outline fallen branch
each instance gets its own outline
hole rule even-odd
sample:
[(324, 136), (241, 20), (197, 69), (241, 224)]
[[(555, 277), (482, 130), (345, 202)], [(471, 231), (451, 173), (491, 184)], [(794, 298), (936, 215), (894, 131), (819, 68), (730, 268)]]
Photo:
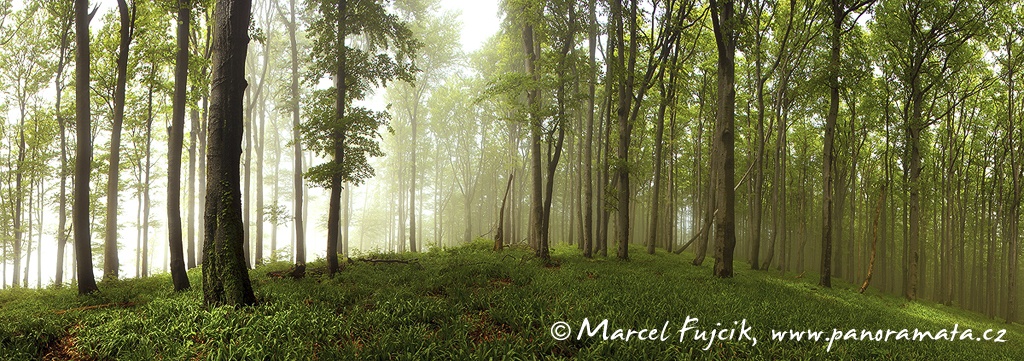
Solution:
[(370, 263), (398, 263), (407, 264), (418, 263), (418, 259), (405, 260), (389, 259), (356, 259), (359, 261)]
[[(675, 254), (681, 254), (687, 248), (696, 240), (705, 234), (711, 222), (712, 221), (708, 220), (704, 222), (702, 226), (698, 232), (692, 236), (690, 240), (681, 247), (673, 252)], [(716, 208), (714, 215), (717, 215), (718, 211)]]

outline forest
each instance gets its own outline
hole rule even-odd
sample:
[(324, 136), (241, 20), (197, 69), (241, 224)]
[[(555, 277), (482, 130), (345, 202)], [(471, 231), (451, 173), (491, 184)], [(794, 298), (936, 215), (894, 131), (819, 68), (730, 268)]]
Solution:
[[(71, 0), (0, 0), (0, 359), (479, 359), (483, 358), (620, 359), (1015, 359), (1024, 354), (1020, 260), (1024, 174), (1024, 5), (1005, 0)], [(706, 328), (752, 325), (757, 341), (685, 333), (693, 323)], [(870, 331), (953, 331), (951, 338), (875, 340)], [(781, 340), (774, 331), (817, 329), (833, 337)], [(656, 329), (673, 336), (648, 343), (621, 337)]]

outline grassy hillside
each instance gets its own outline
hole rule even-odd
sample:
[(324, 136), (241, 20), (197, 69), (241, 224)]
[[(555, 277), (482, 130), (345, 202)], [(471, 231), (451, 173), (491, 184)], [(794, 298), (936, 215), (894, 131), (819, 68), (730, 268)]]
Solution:
[[(850, 288), (820, 289), (807, 281), (747, 270), (746, 265), (737, 265), (737, 277), (727, 280), (712, 279), (709, 261), (702, 268), (689, 265), (690, 257), (659, 253), (651, 257), (634, 248), (631, 262), (583, 259), (574, 250), (555, 249), (555, 266), (542, 266), (526, 251), (516, 249), (494, 254), (484, 242), (460, 248), (414, 255), (372, 255), (376, 259), (405, 259), (410, 263), (352, 262), (334, 280), (315, 274), (322, 264), (311, 265), (314, 274), (300, 281), (275, 276), (290, 266), (282, 263), (267, 265), (250, 272), (260, 304), (249, 308), (202, 308), (198, 269), (191, 272), (193, 291), (173, 294), (169, 276), (103, 283), (98, 294), (80, 297), (72, 289), (0, 291), (0, 359), (165, 360), (204, 359), (332, 360), (339, 359), (637, 359), (652, 360), (701, 358), (798, 359), (942, 359), (1013, 360), (1024, 356), (1024, 330), (1018, 324), (1011, 327), (954, 309), (874, 294), (860, 295)], [(932, 332), (955, 327), (961, 332), (968, 327), (980, 339), (985, 329), (1007, 329), (1002, 342), (963, 340), (898, 340), (894, 332), (887, 341), (828, 340), (834, 329), (868, 331), (913, 329)], [(701, 329), (733, 327), (733, 321), (745, 320), (756, 345), (735, 331), (731, 341), (696, 341), (692, 330), (679, 337), (688, 316), (699, 320), (688, 325)], [(771, 329), (825, 331), (818, 341), (771, 341)], [(666, 329), (666, 335), (629, 334), (630, 340), (603, 340), (598, 324), (607, 318), (609, 338), (616, 329)], [(559, 342), (552, 337), (553, 323), (567, 322), (570, 339)], [(595, 332), (576, 339), (585, 317)]]

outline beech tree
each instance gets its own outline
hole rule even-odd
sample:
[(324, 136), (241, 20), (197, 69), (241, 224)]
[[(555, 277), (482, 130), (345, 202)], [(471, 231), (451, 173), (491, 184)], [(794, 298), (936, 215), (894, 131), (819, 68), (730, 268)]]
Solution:
[[(170, 133), (168, 157), (168, 184), (167, 201), (169, 236), (168, 241), (170, 249), (170, 265), (175, 291), (182, 291), (190, 287), (185, 267), (182, 239), (182, 232), (180, 202), (181, 180), (181, 159), (184, 137), (184, 120), (186, 109), (189, 57), (189, 30), (192, 7), (190, 0), (178, 0), (177, 32), (177, 49), (174, 74), (175, 76), (174, 89), (173, 110)], [(247, 48), (247, 43), (240, 46), (243, 50)]]
[(736, 238), (735, 225), (735, 190), (733, 186), (735, 169), (734, 149), (735, 93), (735, 57), (736, 39), (733, 0), (718, 1), (711, 0), (711, 13), (718, 54), (718, 71), (717, 80), (718, 90), (714, 153), (712, 161), (715, 183), (715, 195), (717, 207), (714, 212), (715, 224), (715, 257), (714, 276), (727, 278), (733, 276), (733, 256)]
[(73, 214), (73, 225), (75, 244), (75, 255), (77, 266), (78, 294), (88, 294), (97, 290), (93, 270), (89, 215), (90, 204), (89, 189), (89, 176), (91, 172), (92, 147), (91, 143), (90, 77), (89, 38), (89, 22), (91, 18), (88, 8), (88, 0), (75, 0), (76, 54), (76, 151)]
[(246, 86), (245, 75), (245, 61), (249, 39), (248, 31), (251, 7), (251, 0), (218, 0), (215, 4), (213, 20), (210, 108), (207, 170), (208, 182), (205, 210), (205, 227), (204, 260), (202, 264), (204, 301), (208, 305), (247, 305), (256, 303), (242, 247), (245, 226), (242, 222), (240, 176), (241, 144), (243, 132), (243, 99)]
[[(311, 98), (312, 118), (302, 125), (304, 141), (313, 151), (331, 158), (330, 162), (310, 168), (305, 175), (306, 179), (330, 190), (329, 212), (327, 226), (327, 250), (328, 274), (332, 276), (338, 269), (337, 254), (341, 214), (341, 193), (343, 184), (356, 184), (373, 175), (373, 169), (367, 161), (368, 157), (384, 155), (380, 152), (377, 129), (388, 124), (390, 114), (351, 106), (352, 100), (365, 98), (372, 86), (383, 86), (394, 80), (412, 81), (415, 69), (410, 61), (419, 45), (408, 26), (381, 3), (374, 2), (338, 0), (317, 2), (314, 7), (316, 16), (310, 24), (310, 34), (313, 41), (313, 65), (309, 76), (314, 79), (330, 76), (334, 82), (334, 87), (324, 91), (316, 91)], [(346, 41), (349, 35), (362, 34), (366, 48), (351, 48)], [(328, 116), (325, 104), (328, 97), (333, 99), (333, 114)]]

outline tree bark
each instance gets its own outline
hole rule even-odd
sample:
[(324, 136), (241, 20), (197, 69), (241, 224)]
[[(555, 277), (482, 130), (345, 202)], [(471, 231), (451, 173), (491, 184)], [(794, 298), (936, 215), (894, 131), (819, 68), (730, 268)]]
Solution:
[(153, 105), (153, 86), (150, 85), (147, 96), (146, 144), (146, 154), (144, 174), (143, 207), (143, 228), (142, 241), (141, 274), (144, 278), (149, 275), (149, 238), (150, 216), (150, 188), (151, 164), (152, 155), (151, 151), (152, 139)]
[(75, 0), (76, 56), (76, 154), (74, 188), (73, 219), (78, 286), (78, 294), (88, 294), (97, 291), (93, 270), (89, 212), (90, 203), (89, 194), (89, 181), (91, 169), (92, 152), (91, 133), (89, 23), (88, 0)]
[(832, 0), (831, 4), (832, 12), (832, 20), (830, 38), (830, 53), (828, 75), (830, 94), (829, 108), (825, 123), (823, 146), (823, 178), (822, 223), (822, 241), (820, 278), (819, 283), (822, 287), (831, 287), (832, 255), (832, 229), (834, 185), (834, 168), (836, 164), (834, 147), (835, 129), (838, 116), (839, 104), (839, 88), (840, 42), (841, 28), (844, 16), (844, 10), (839, 0)]
[(168, 217), (170, 257), (169, 265), (175, 290), (182, 291), (190, 287), (185, 267), (182, 245), (182, 231), (180, 205), (180, 177), (184, 122), (187, 92), (187, 77), (189, 57), (188, 51), (191, 4), (189, 0), (179, 0), (178, 7), (177, 38), (178, 46), (175, 65), (175, 85), (168, 157), (169, 166), (168, 171), (168, 186), (167, 205)]
[[(531, 197), (530, 234), (531, 242), (536, 248), (535, 252), (537, 257), (546, 261), (550, 259), (546, 233), (545, 235), (543, 225), (544, 209), (543, 202), (541, 138), (541, 117), (537, 114), (539, 105), (539, 91), (534, 84), (527, 92), (529, 118), (530, 140)], [(528, 22), (523, 26), (522, 35), (526, 59), (526, 70), (535, 83), (539, 81), (540, 76), (535, 63), (540, 56), (535, 51), (534, 26)]]
[(596, 15), (596, 0), (588, 0), (588, 12), (590, 23), (588, 34), (589, 63), (592, 69), (588, 75), (588, 98), (586, 115), (587, 120), (584, 149), (584, 196), (583, 207), (584, 211), (583, 226), (583, 251), (584, 257), (589, 258), (593, 257), (594, 239), (594, 207), (593, 200), (594, 196), (593, 185), (593, 141), (596, 88), (597, 78), (596, 74), (597, 70), (596, 55), (598, 25)]
[(636, 55), (636, 0), (630, 0), (629, 25), (630, 34), (629, 61), (626, 60), (625, 30), (622, 4), (618, 1), (614, 1), (612, 5), (612, 11), (616, 19), (616, 37), (620, 51), (620, 55), (615, 60), (621, 78), (618, 87), (618, 100), (616, 112), (618, 123), (618, 133), (617, 157), (615, 169), (617, 185), (617, 222), (616, 226), (618, 247), (617, 258), (621, 260), (629, 260), (628, 248), (630, 225), (630, 206), (629, 160), (628, 153), (630, 142), (631, 127), (629, 121), (629, 114), (633, 93), (633, 85)]
[(295, 266), (292, 276), (296, 278), (304, 278), (306, 265), (303, 214), (303, 165), (300, 128), (300, 112), (299, 101), (300, 95), (299, 88), (298, 51), (296, 35), (298, 25), (296, 18), (296, 0), (290, 0), (290, 18), (288, 22), (288, 28), (290, 43), (291, 74), (290, 102), (292, 117), (293, 138), (292, 136), (294, 165), (293, 172), (293, 204), (295, 236), (295, 246), (294, 250)]
[(187, 211), (188, 227), (186, 251), (186, 265), (188, 269), (192, 269), (196, 267), (196, 245), (195, 240), (196, 226), (195, 201), (197, 192), (195, 188), (196, 184), (195, 180), (196, 164), (196, 144), (199, 127), (199, 112), (195, 109), (190, 110), (191, 125), (189, 135), (189, 147), (188, 154), (189, 164), (188, 187), (189, 191), (187, 197)]
[(66, 121), (61, 110), (62, 102), (62, 93), (65, 88), (64, 79), (64, 72), (67, 65), (67, 59), (70, 46), (71, 27), (74, 19), (74, 14), (68, 14), (66, 22), (62, 24), (63, 27), (58, 55), (57, 72), (55, 78), (55, 113), (59, 125), (60, 141), (60, 186), (57, 236), (57, 255), (55, 281), (55, 285), (62, 288), (63, 282), (65, 252), (67, 241), (67, 180), (68, 176), (67, 139)]
[[(345, 124), (345, 112), (347, 104), (346, 94), (347, 88), (346, 78), (347, 74), (347, 51), (345, 42), (347, 33), (347, 0), (338, 0), (336, 20), (337, 32), (337, 42), (335, 46), (338, 52), (337, 68), (335, 74), (336, 89), (335, 110), (335, 117), (340, 124)], [(331, 181), (328, 218), (327, 251), (328, 274), (331, 278), (338, 270), (338, 260), (337, 256), (338, 240), (340, 233), (340, 215), (342, 184), (342, 176), (335, 171), (331, 176)], [(334, 141), (334, 157), (333, 162), (340, 168), (345, 162), (345, 129), (337, 129), (333, 131), (332, 137)]]
[(714, 160), (716, 192), (715, 233), (715, 257), (714, 276), (726, 278), (733, 276), (733, 257), (735, 246), (735, 227), (734, 146), (735, 90), (735, 67), (734, 63), (736, 40), (734, 32), (733, 0), (725, 0), (719, 10), (718, 1), (711, 0), (712, 17), (718, 52), (718, 69), (717, 82), (718, 86), (717, 117), (715, 137), (715, 152), (716, 156)]
[(409, 244), (411, 252), (418, 252), (416, 239), (417, 235), (416, 228), (416, 202), (417, 154), (417, 121), (419, 104), (419, 98), (417, 97), (413, 112), (411, 119), (411, 165), (409, 195)]
[(117, 0), (120, 19), (120, 35), (118, 55), (116, 63), (116, 76), (113, 100), (113, 126), (111, 134), (111, 147), (109, 156), (106, 211), (104, 254), (104, 279), (117, 279), (119, 275), (119, 266), (117, 240), (118, 191), (120, 156), (121, 133), (124, 116), (126, 79), (130, 45), (134, 34), (135, 10), (134, 2), (129, 6), (126, 0)]
[(654, 254), (656, 242), (658, 241), (658, 230), (661, 225), (659, 217), (662, 210), (660, 204), (661, 197), (662, 171), (664, 162), (663, 145), (666, 109), (673, 103), (675, 96), (676, 64), (678, 57), (678, 49), (673, 49), (671, 62), (667, 64), (670, 68), (667, 85), (663, 78), (664, 70), (659, 72), (661, 98), (657, 114), (657, 121), (655, 135), (655, 141), (653, 186), (651, 202), (651, 219), (649, 227), (647, 250), (648, 254)]
[(245, 79), (245, 65), (251, 4), (251, 0), (218, 0), (214, 12), (212, 55), (212, 85), (210, 103), (208, 166), (208, 184), (205, 215), (205, 232), (207, 241), (204, 245), (203, 280), (204, 301), (208, 306), (227, 305), (248, 305), (256, 302), (243, 253), (242, 245), (245, 228), (242, 222), (239, 172), (243, 131), (243, 94), (247, 83)]

